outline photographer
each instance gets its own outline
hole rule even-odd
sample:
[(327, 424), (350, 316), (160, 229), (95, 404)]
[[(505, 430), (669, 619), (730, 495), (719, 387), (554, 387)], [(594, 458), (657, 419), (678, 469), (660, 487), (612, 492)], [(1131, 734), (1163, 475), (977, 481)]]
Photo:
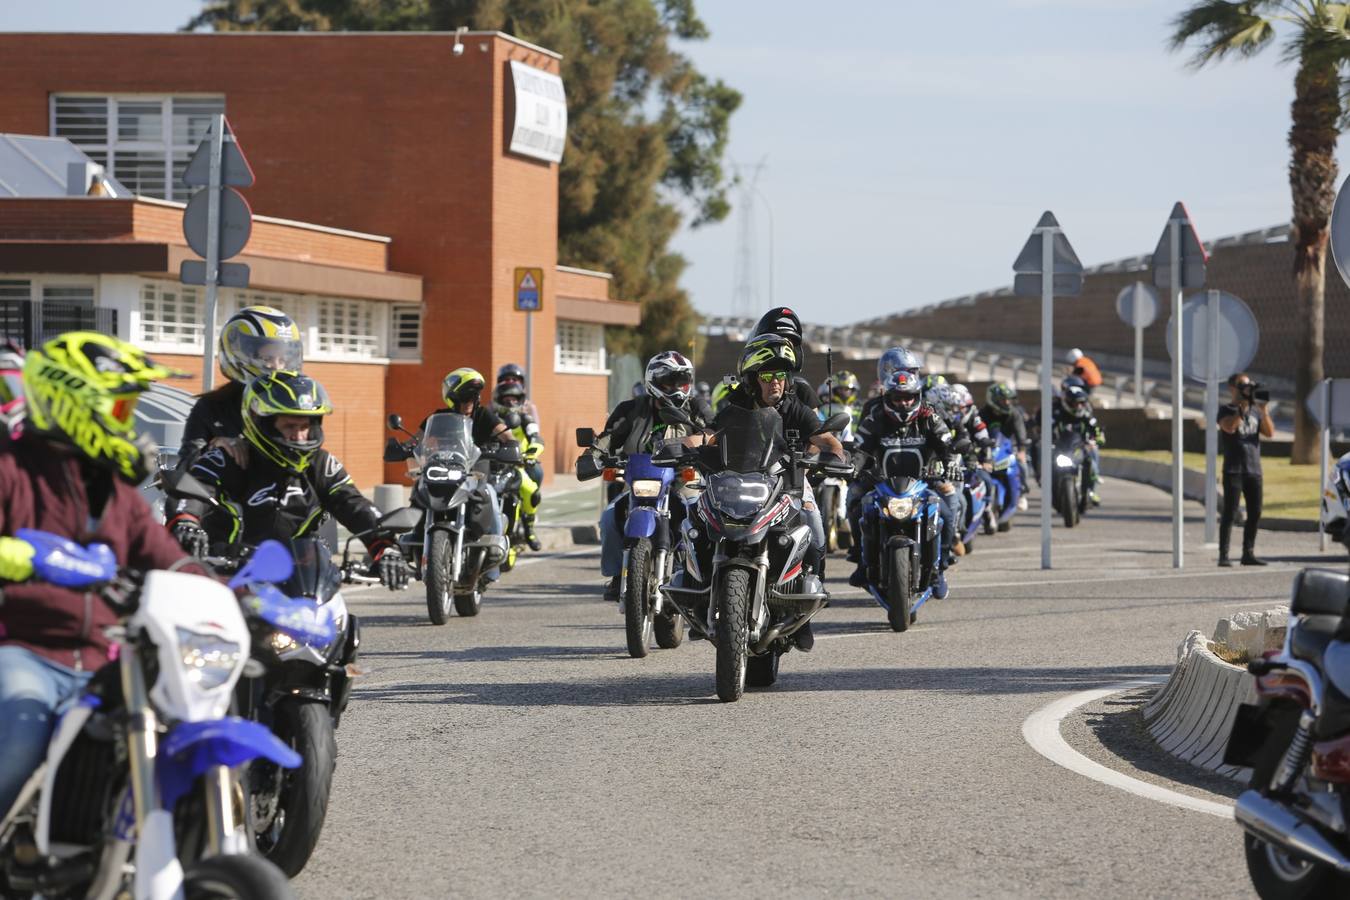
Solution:
[(1222, 483), (1224, 499), (1219, 535), (1219, 567), (1232, 566), (1229, 556), (1231, 530), (1240, 496), (1245, 500), (1246, 514), (1243, 537), (1242, 565), (1262, 566), (1267, 564), (1254, 555), (1254, 545), (1261, 512), (1263, 487), (1259, 440), (1263, 436), (1269, 438), (1274, 436), (1274, 426), (1266, 408), (1270, 394), (1242, 372), (1229, 377), (1228, 383), (1232, 392), (1232, 402), (1219, 409), (1217, 424), (1220, 430), (1224, 456)]

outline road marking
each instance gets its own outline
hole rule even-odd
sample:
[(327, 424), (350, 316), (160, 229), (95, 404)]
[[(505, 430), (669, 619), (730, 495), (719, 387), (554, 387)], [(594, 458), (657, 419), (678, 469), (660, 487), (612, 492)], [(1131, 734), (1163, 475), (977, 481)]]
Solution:
[(1094, 761), (1075, 750), (1064, 739), (1061, 732), (1061, 721), (1076, 709), (1110, 695), (1134, 688), (1163, 683), (1167, 678), (1160, 676), (1114, 684), (1103, 688), (1083, 691), (1061, 698), (1034, 712), (1023, 722), (1022, 733), (1027, 743), (1040, 754), (1060, 766), (1099, 782), (1154, 801), (1231, 820), (1233, 816), (1233, 806), (1190, 796), (1131, 777)]
[[(1174, 573), (1168, 574), (1127, 576), (1113, 576), (1101, 571), (1093, 573), (1094, 577), (1114, 584), (1120, 582), (1162, 580), (1176, 580), (1197, 578), (1246, 576), (1260, 574), (1286, 574), (1299, 571), (1300, 567), (1290, 566), (1270, 566), (1259, 572), (1253, 572), (1247, 568), (1234, 568), (1217, 571)], [(984, 584), (974, 584), (956, 580), (951, 581), (953, 589), (1014, 588), (1028, 586), (1045, 586), (1080, 583), (1082, 579), (1082, 573), (1075, 575), (1066, 571), (1066, 578), (1029, 581), (1015, 579), (1016, 572), (1010, 572), (1009, 576), (997, 582)]]

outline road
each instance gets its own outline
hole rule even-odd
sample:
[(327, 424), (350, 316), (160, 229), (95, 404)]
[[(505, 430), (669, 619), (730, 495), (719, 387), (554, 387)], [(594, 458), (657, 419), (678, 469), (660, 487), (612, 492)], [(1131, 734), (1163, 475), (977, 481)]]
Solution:
[[(1109, 480), (1102, 490), (1107, 504), (1072, 531), (1055, 528), (1055, 570), (1040, 571), (1036, 503), (1009, 534), (983, 539), (952, 574), (952, 596), (923, 608), (918, 625), (902, 636), (889, 632), (881, 609), (844, 581), (846, 565), (837, 560), (828, 574), (835, 602), (816, 621), (816, 648), (784, 656), (778, 685), (728, 705), (714, 699), (712, 646), (703, 642), (630, 660), (617, 610), (602, 600), (596, 552), (534, 558), (487, 595), (480, 617), (429, 626), (421, 592), (355, 591), (348, 600), (364, 622), (363, 677), (338, 735), (340, 755), (329, 821), (314, 859), (295, 884), (302, 897), (666, 896), (755, 894), (958, 897), (1080, 897), (1102, 889), (1116, 896), (1249, 897), (1238, 829), (1231, 822), (1138, 797), (1059, 767), (1027, 746), (1020, 729), (1028, 716), (1066, 693), (1169, 672), (1177, 644), (1190, 628), (1210, 629), (1221, 615), (1286, 602), (1292, 572), (1316, 557), (1314, 536), (1262, 533), (1258, 549), (1274, 563), (1268, 569), (1216, 569), (1213, 550), (1203, 550), (1199, 506), (1189, 504), (1187, 569), (1170, 569), (1169, 497), (1153, 488)], [(1120, 770), (1222, 801), (1226, 787), (1158, 756), (1137, 732), (1138, 690), (1065, 721), (1062, 734), (1082, 753)]]

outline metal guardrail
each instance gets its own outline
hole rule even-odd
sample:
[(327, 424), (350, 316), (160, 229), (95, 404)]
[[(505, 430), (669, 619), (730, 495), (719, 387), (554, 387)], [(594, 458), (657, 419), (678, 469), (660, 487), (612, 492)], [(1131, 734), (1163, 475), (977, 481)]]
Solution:
[(15, 340), (27, 348), (39, 345), (53, 337), (68, 331), (89, 330), (116, 335), (118, 324), (117, 310), (80, 303), (0, 299), (0, 336)]

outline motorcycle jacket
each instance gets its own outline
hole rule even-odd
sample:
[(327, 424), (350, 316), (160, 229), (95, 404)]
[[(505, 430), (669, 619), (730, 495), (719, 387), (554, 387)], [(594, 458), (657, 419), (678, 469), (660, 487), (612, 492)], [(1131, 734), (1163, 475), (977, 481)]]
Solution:
[[(491, 439), (498, 426), (503, 424), (502, 419), (488, 407), (478, 404), (474, 409), (471, 419), (472, 423), (472, 431), (471, 436), (474, 443), (481, 448)], [(417, 433), (418, 440), (425, 429), (430, 414), (419, 425)], [(500, 440), (506, 440), (505, 435)]]
[[(210, 534), (213, 543), (256, 545), (267, 539), (288, 540), (316, 534), (327, 512), (352, 533), (370, 532), (378, 527), (379, 510), (358, 491), (341, 462), (326, 450), (317, 450), (310, 465), (301, 474), (275, 465), (259, 454), (252, 455), (248, 468), (240, 467), (226, 451), (213, 447), (199, 456), (189, 473), (211, 491), (229, 513), (225, 517), (212, 516), (208, 523), (224, 518), (230, 530), (228, 534)], [(179, 501), (167, 524), (170, 528), (179, 520), (202, 522), (210, 507), (203, 501)], [(388, 539), (364, 538), (372, 553)]]
[(213, 439), (218, 437), (237, 438), (243, 434), (242, 401), (244, 386), (235, 382), (229, 382), (221, 387), (200, 395), (194, 404), (184, 425), (178, 465), (182, 467), (190, 467)]
[(596, 437), (592, 450), (602, 454), (617, 454), (625, 457), (634, 453), (653, 453), (659, 440), (683, 437), (704, 430), (714, 419), (709, 403), (697, 397), (690, 398), (684, 410), (694, 426), (670, 425), (662, 421), (654, 399), (645, 395), (622, 401), (612, 411), (600, 435)]
[(535, 419), (523, 409), (516, 409), (500, 415), (500, 419), (516, 442), (520, 444), (523, 455), (527, 461), (537, 458), (544, 448), (544, 443), (541, 436), (539, 427)]
[(817, 409), (820, 405), (820, 399), (817, 393), (806, 379), (799, 375), (794, 375), (791, 381), (789, 394), (799, 402), (811, 409)]
[(1076, 431), (1085, 440), (1094, 441), (1100, 446), (1104, 445), (1104, 432), (1094, 415), (1089, 412), (1082, 416), (1073, 416), (1065, 412), (1061, 406), (1056, 404), (1052, 412), (1052, 426), (1054, 437), (1058, 438), (1065, 431)]
[(968, 460), (983, 460), (993, 443), (986, 425), (977, 410), (971, 409), (969, 413), (957, 423), (953, 430), (953, 438), (955, 442), (964, 438), (969, 441), (970, 448), (965, 455)]
[(990, 404), (986, 404), (979, 409), (980, 417), (991, 431), (996, 429), (1009, 438), (1015, 449), (1022, 449), (1027, 445), (1028, 441), (1025, 413), (1020, 406), (1015, 405), (1007, 412), (1001, 411)]
[[(803, 450), (807, 445), (808, 440), (821, 427), (821, 421), (814, 407), (801, 402), (794, 393), (788, 392), (780, 400), (776, 408), (782, 420), (783, 435), (788, 446), (795, 450)], [(718, 422), (728, 415), (728, 408), (753, 409), (758, 405), (741, 384), (728, 393), (726, 405), (713, 422), (714, 431), (718, 428)], [(816, 394), (812, 391), (813, 399)]]
[(915, 448), (922, 453), (925, 466), (935, 460), (940, 461), (945, 467), (956, 462), (959, 458), (953, 451), (952, 432), (944, 420), (926, 405), (921, 406), (914, 418), (906, 423), (901, 423), (890, 417), (881, 404), (877, 403), (866, 410), (858, 429), (859, 451), (865, 455), (861, 479), (866, 482), (875, 481), (874, 467), (887, 450), (895, 448)]

